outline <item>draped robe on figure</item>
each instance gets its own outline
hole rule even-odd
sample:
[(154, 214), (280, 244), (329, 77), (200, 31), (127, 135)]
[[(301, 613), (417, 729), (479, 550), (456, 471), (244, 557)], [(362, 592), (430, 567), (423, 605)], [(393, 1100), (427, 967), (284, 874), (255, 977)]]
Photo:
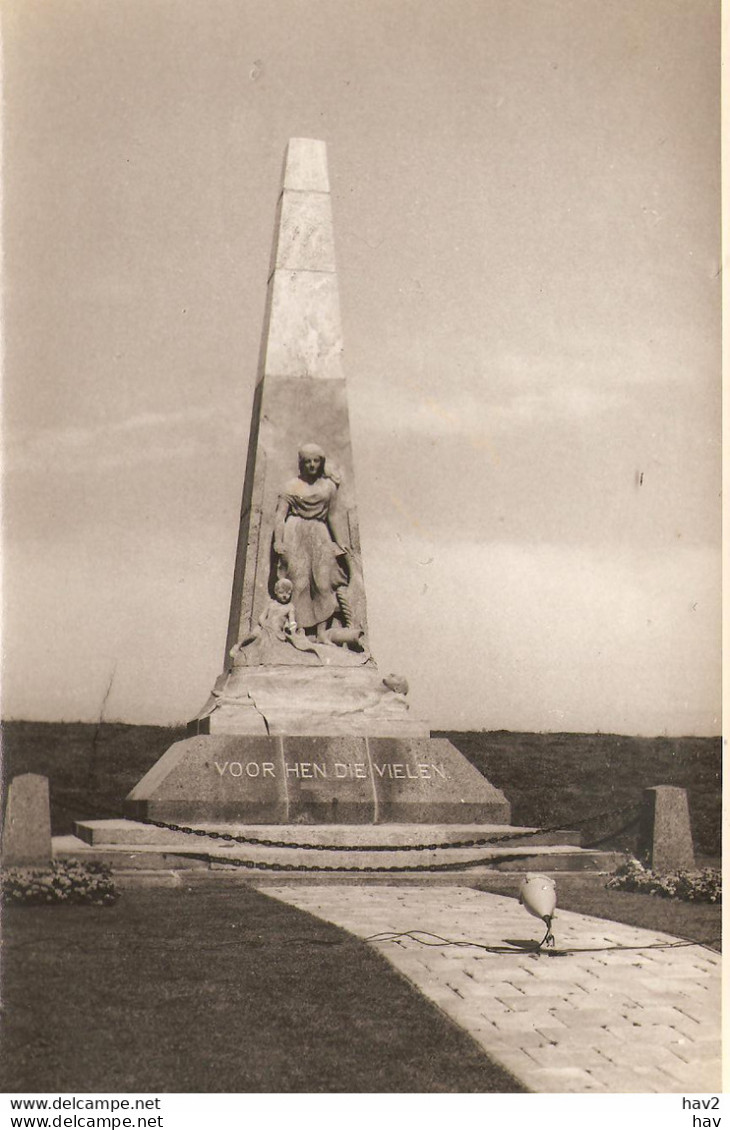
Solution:
[(296, 621), (299, 628), (313, 627), (328, 620), (338, 608), (336, 588), (347, 584), (348, 579), (337, 558), (343, 551), (334, 541), (328, 523), (328, 518), (337, 505), (337, 484), (329, 477), (321, 476), (312, 483), (296, 478), (287, 483), (280, 496), (280, 502), (285, 502), (288, 510), (283, 529), (284, 575), (293, 583), (292, 601)]

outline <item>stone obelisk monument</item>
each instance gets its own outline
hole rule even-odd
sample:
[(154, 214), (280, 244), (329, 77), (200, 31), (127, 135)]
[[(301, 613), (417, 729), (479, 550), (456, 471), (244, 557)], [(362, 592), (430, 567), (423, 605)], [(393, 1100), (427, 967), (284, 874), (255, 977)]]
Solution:
[(510, 806), (447, 740), (430, 738), (427, 726), (411, 716), (404, 677), (382, 676), (370, 651), (352, 462), (326, 149), (323, 141), (292, 139), (288, 145), (278, 209), (261, 352), (255, 393), (224, 665), (207, 705), (188, 728), (189, 738), (172, 746), (127, 798), (128, 815), (170, 820), (260, 823), (508, 822)]
[[(201, 717), (191, 724), (191, 733), (405, 736), (428, 737), (428, 729), (411, 718), (403, 693), (384, 684), (369, 650), (350, 437), (326, 147), (322, 141), (292, 139), (288, 146), (278, 210), (258, 377), (255, 395), (223, 675)], [(321, 461), (313, 478), (304, 465), (303, 450)]]

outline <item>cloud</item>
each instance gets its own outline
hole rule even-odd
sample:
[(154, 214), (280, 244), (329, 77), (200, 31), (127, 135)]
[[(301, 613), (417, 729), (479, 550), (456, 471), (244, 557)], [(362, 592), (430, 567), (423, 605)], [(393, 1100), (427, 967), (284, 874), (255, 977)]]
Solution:
[(378, 431), (392, 433), (405, 431), (426, 436), (460, 436), (477, 447), (489, 446), (489, 440), (512, 432), (557, 424), (568, 425), (602, 420), (608, 413), (620, 412), (630, 405), (630, 397), (624, 389), (598, 386), (576, 381), (540, 380), (533, 376), (506, 384), (483, 375), (478, 387), (441, 383), (440, 388), (426, 383), (390, 387), (385, 391), (371, 390), (372, 394), (362, 405), (356, 404), (356, 410), (362, 413), (364, 425)]
[(437, 545), (411, 534), (372, 545), (364, 560), (373, 648), (382, 669), (401, 671), (411, 679), (413, 706), (437, 728), (595, 731), (650, 734), (718, 734), (720, 707), (720, 593), (719, 554), (706, 548), (678, 549), (671, 557), (661, 552), (615, 552), (609, 555), (596, 548), (548, 544), (528, 546), (501, 541), (486, 546), (463, 538)]
[[(503, 541), (488, 546), (463, 538), (437, 544), (411, 534), (368, 542), (364, 554), (371, 640), (381, 671), (403, 672), (410, 680), (412, 708), (434, 727), (656, 734), (718, 734), (720, 697), (720, 590), (718, 554), (705, 549), (680, 549), (671, 557), (659, 552), (604, 554), (601, 550), (552, 544), (528, 547)], [(5, 642), (14, 661), (4, 671), (5, 714), (31, 718), (95, 718), (112, 667), (116, 673), (108, 716), (132, 722), (170, 722), (193, 716), (220, 670), (233, 561), (212, 547), (207, 532), (193, 528), (182, 546), (151, 538), (133, 548), (110, 544), (97, 560), (80, 542), (48, 555), (21, 546), (11, 554), (12, 598), (6, 613)]]
[(238, 436), (245, 442), (246, 430), (243, 422), (224, 412), (217, 403), (193, 407), (172, 412), (145, 412), (117, 420), (39, 429), (28, 429), (14, 434), (8, 430), (5, 448), (5, 466), (7, 472), (53, 471), (57, 473), (121, 468), (191, 457), (208, 448), (213, 430), (220, 440), (221, 433)]
[(353, 359), (358, 378), (350, 384), (353, 406), (372, 429), (391, 434), (403, 429), (419, 435), (460, 435), (475, 446), (484, 446), (489, 439), (552, 425), (602, 427), (610, 419), (620, 426), (627, 415), (661, 411), (662, 404), (705, 405), (716, 411), (719, 388), (719, 359), (716, 339), (674, 339), (672, 326), (652, 325), (627, 326), (613, 334), (610, 326), (557, 324), (548, 328), (541, 322), (517, 348), (511, 328), (478, 334), (450, 324), (430, 326), (425, 337), (407, 333), (392, 334), (385, 343), (364, 343)]

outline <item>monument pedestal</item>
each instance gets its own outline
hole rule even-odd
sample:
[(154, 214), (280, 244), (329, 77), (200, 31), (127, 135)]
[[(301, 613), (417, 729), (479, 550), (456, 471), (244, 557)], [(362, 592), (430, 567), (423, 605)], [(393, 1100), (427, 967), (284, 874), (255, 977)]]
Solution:
[(319, 824), (509, 824), (511, 809), (503, 794), (492, 786), (447, 739), (344, 736), (265, 736), (210, 734), (191, 737), (173, 745), (128, 795), (124, 810), (131, 819), (153, 819), (170, 823)]

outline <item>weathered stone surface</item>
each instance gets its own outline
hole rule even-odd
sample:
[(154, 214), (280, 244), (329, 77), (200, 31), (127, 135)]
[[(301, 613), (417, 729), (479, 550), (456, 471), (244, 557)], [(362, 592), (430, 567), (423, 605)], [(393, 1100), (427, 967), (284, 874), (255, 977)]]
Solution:
[(220, 678), (206, 708), (189, 726), (189, 733), (215, 733), (304, 735), (355, 735), (373, 737), (429, 737), (426, 725), (410, 713), (404, 696), (388, 688), (374, 667), (338, 668), (257, 667), (236, 669)]
[(332, 824), (345, 823), (373, 823), (375, 812), (373, 785), (366, 740), (361, 737), (291, 737), (283, 739), (287, 791), (289, 800), (289, 822), (303, 821)]
[(662, 872), (678, 869), (694, 869), (695, 861), (686, 789), (667, 786), (658, 786), (644, 790), (640, 821), (639, 851), (640, 857), (645, 860), (651, 869)]
[(336, 275), (319, 271), (296, 270), (276, 270), (272, 283), (269, 330), (265, 358), (265, 371), (267, 376), (324, 379), (343, 379), (342, 361), (343, 342), (340, 324), (340, 309)]
[(502, 793), (492, 787), (446, 739), (376, 739), (353, 736), (255, 736), (214, 734), (185, 739), (171, 747), (125, 799), (125, 813), (133, 819), (151, 818), (175, 823), (190, 822), (273, 824), (317, 823), (322, 824), (404, 823), (419, 824), (458, 823), (509, 823), (510, 807)]
[[(76, 843), (88, 846), (111, 845), (124, 846), (171, 847), (189, 844), (190, 840), (182, 833), (127, 819), (82, 820), (75, 823)], [(269, 839), (291, 844), (328, 845), (332, 843), (332, 825), (319, 824), (253, 825), (236, 823), (214, 824), (198, 821), (196, 827), (260, 839)], [(409, 824), (375, 825), (337, 824), (337, 845), (355, 848), (376, 844), (397, 851), (405, 846), (422, 844), (424, 838), (421, 826)], [(428, 831), (429, 841), (442, 846), (467, 838), (529, 831), (508, 826), (481, 823), (472, 825), (431, 824)], [(551, 842), (537, 835), (530, 838), (530, 844)], [(452, 849), (467, 855), (474, 849)], [(572, 833), (575, 839), (579, 839), (579, 833)]]
[(377, 802), (376, 822), (453, 822), (458, 823), (481, 822), (510, 823), (510, 807), (503, 793), (491, 785), (447, 739), (402, 739), (374, 738), (368, 742), (371, 757)]
[(48, 779), (36, 774), (22, 774), (11, 780), (8, 790), (2, 833), (1, 859), (4, 866), (49, 866), (52, 856), (49, 791)]
[(278, 269), (293, 271), (303, 270), (335, 273), (336, 269), (331, 204), (329, 195), (324, 193), (304, 193), (285, 190), (281, 197), (279, 227), (274, 266)]
[(330, 189), (328, 173), (326, 145), (322, 140), (293, 138), (289, 140), (285, 162), (283, 182), (284, 188), (302, 191), (312, 191), (329, 193)]
[(288, 147), (282, 193), (278, 204), (272, 270), (269, 282), (259, 378), (288, 377), (322, 379), (343, 379), (341, 357), (343, 348), (325, 144), (321, 142), (292, 138)]
[(133, 818), (149, 818), (175, 822), (248, 820), (253, 823), (284, 823), (289, 819), (282, 744), (280, 739), (264, 736), (237, 737), (226, 735), (210, 735), (189, 738), (172, 745), (125, 799), (125, 813)]

